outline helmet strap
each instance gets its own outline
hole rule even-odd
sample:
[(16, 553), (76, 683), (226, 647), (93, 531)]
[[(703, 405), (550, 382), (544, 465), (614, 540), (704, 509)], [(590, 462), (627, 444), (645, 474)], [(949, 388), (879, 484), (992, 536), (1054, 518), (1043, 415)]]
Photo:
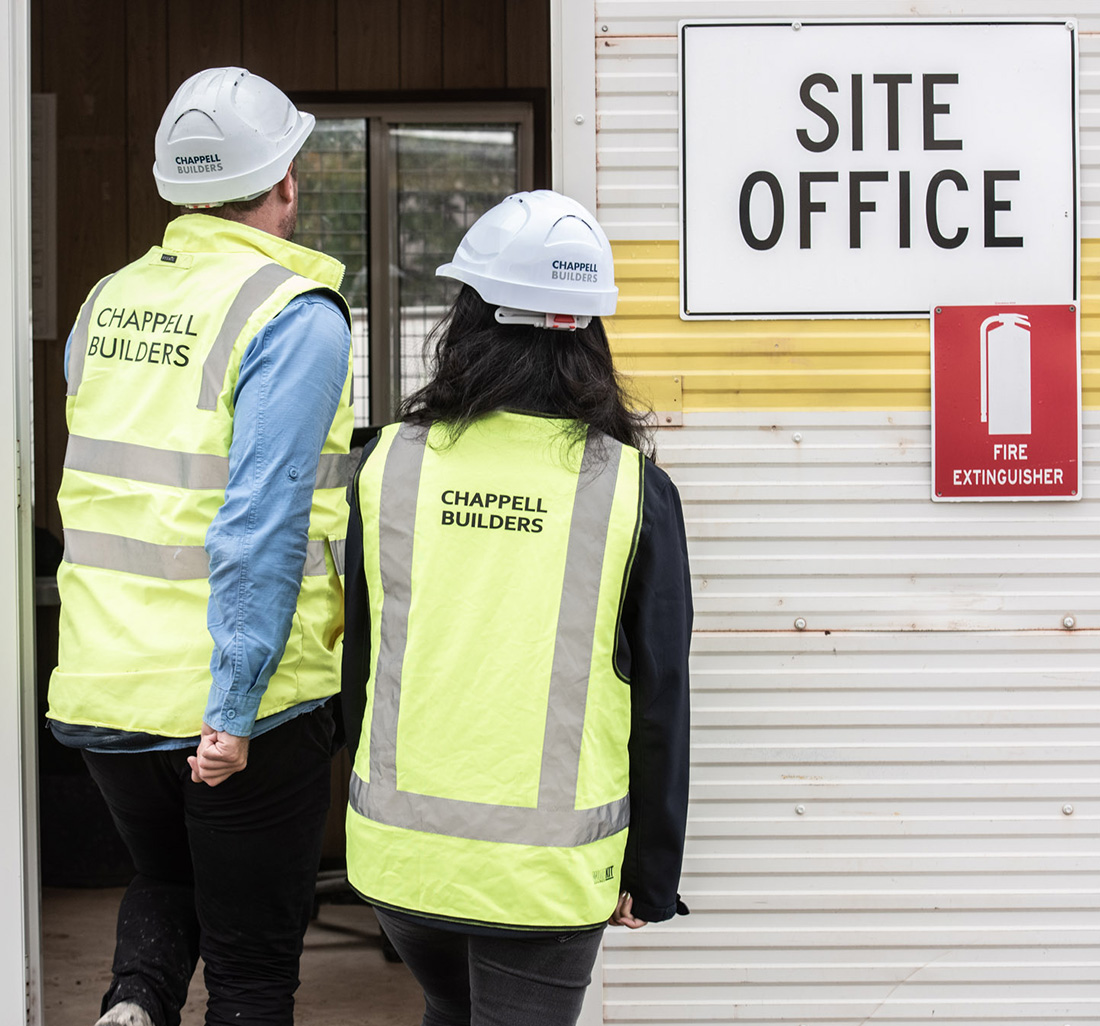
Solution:
[(530, 325), (547, 329), (573, 331), (587, 327), (591, 320), (591, 316), (581, 315), (557, 314), (521, 310), (505, 307), (499, 307), (494, 314), (498, 323), (508, 325)]

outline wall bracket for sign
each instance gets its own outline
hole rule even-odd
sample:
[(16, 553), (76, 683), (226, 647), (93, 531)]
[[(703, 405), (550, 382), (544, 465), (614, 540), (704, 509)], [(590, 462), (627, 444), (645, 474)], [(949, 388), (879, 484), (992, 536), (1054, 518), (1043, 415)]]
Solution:
[(961, 305), (977, 294), (1051, 302), (1079, 299), (1079, 204), (1076, 22), (1062, 18), (912, 18), (682, 22), (679, 27), (680, 119), (680, 312), (683, 319), (793, 319), (855, 317), (926, 317), (933, 302)]
[(1081, 499), (1081, 393), (1079, 303), (1065, 302), (1057, 304), (938, 305), (931, 310), (932, 428), (932, 497), (933, 501), (1051, 500)]

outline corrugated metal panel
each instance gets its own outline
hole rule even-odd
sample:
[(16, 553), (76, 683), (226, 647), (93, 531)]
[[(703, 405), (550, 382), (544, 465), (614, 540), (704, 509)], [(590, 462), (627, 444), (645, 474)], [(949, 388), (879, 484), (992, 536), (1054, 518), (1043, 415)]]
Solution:
[[(743, 412), (685, 415), (685, 428), (660, 434), (660, 457), (684, 496), (698, 613), (693, 652), (693, 776), (689, 839), (682, 889), (693, 915), (637, 932), (609, 930), (603, 962), (604, 1022), (617, 1023), (861, 1024), (1093, 1024), (1100, 1020), (1100, 565), (1100, 415), (1085, 418), (1085, 499), (1075, 504), (933, 505), (929, 500), (928, 414)], [(1060, 628), (1064, 615), (1076, 617), (1076, 629)]]
[(609, 327), (618, 362), (662, 410), (683, 411), (684, 428), (659, 435), (660, 458), (680, 486), (687, 516), (697, 610), (693, 660), (693, 791), (683, 891), (694, 915), (638, 932), (609, 931), (602, 968), (604, 1022), (618, 1023), (832, 1024), (1078, 1026), (1100, 1022), (1100, 415), (1086, 412), (1083, 500), (1077, 503), (934, 504), (930, 501), (929, 336), (927, 321), (683, 322), (678, 318), (677, 23), (681, 18), (758, 17), (1076, 15), (1081, 27), (1082, 333), (1085, 405), (1100, 409), (1100, 7), (1078, 0), (1069, 12), (1035, 0), (913, 2), (862, 0), (596, 0), (598, 209), (615, 247), (621, 306)]
[(967, 0), (960, 2), (904, 2), (897, 0), (618, 0), (597, 0), (595, 27), (597, 92), (597, 182), (598, 214), (610, 238), (622, 240), (669, 240), (678, 238), (678, 117), (677, 26), (680, 19), (765, 17), (784, 18), (899, 16), (959, 17), (976, 16), (1073, 16), (1079, 19), (1082, 238), (1100, 238), (1100, 14), (1095, 3), (1074, 0), (1062, 6), (1039, 0)]
[[(930, 408), (929, 327), (927, 320), (681, 322), (678, 312), (678, 243), (672, 240), (646, 243), (620, 242), (613, 244), (620, 298), (617, 315), (606, 322), (618, 363), (623, 370), (637, 377), (640, 392), (647, 393), (646, 378), (676, 375), (682, 378), (683, 409), (782, 408), (922, 410)], [(1086, 407), (1100, 407), (1100, 239), (1089, 239), (1082, 245), (1082, 361), (1083, 401)]]

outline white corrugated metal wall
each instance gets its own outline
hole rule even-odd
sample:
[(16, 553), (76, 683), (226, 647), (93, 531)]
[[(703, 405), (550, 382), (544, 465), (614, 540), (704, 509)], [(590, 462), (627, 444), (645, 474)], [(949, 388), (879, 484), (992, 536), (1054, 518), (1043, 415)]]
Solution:
[[(697, 611), (693, 661), (693, 801), (683, 891), (693, 915), (637, 932), (609, 931), (602, 966), (603, 1019), (610, 1023), (863, 1024), (990, 1023), (1035, 1026), (1100, 1023), (1100, 416), (1097, 412), (1100, 298), (1100, 11), (1096, 3), (971, 2), (595, 0), (597, 207), (627, 278), (614, 330), (623, 363), (647, 376), (673, 375), (683, 394), (683, 427), (660, 432), (660, 459), (680, 486), (687, 516)], [(1075, 503), (931, 503), (926, 322), (878, 322), (879, 339), (845, 340), (861, 360), (876, 344), (882, 355), (871, 409), (850, 409), (806, 383), (806, 399), (747, 399), (724, 381), (731, 370), (718, 325), (674, 324), (677, 221), (677, 23), (680, 18), (883, 16), (1071, 15), (1079, 18), (1086, 402), (1082, 501)], [(756, 341), (730, 334), (751, 375)], [(824, 342), (821, 330), (804, 346), (829, 374)]]

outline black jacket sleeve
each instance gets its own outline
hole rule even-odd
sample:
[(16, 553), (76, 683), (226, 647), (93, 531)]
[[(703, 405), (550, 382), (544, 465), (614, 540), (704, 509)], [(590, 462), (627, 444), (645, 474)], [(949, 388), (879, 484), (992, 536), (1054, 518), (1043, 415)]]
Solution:
[[(347, 746), (353, 765), (361, 734), (366, 708), (366, 687), (369, 676), (371, 627), (369, 598), (364, 571), (363, 552), (363, 531), (357, 491), (358, 470), (348, 489), (350, 512), (345, 551), (345, 625), (341, 677), (341, 710)], [(376, 439), (372, 439), (365, 447), (359, 468), (375, 447)]]
[(633, 896), (633, 915), (649, 922), (661, 921), (687, 911), (677, 892), (682, 862), (687, 816), (689, 752), (689, 691), (688, 660), (693, 614), (684, 520), (676, 487), (664, 472), (647, 460), (644, 470), (642, 518), (635, 555), (625, 590), (616, 660), (618, 671), (629, 680), (631, 691), (631, 731), (629, 745), (630, 824), (620, 886)]

